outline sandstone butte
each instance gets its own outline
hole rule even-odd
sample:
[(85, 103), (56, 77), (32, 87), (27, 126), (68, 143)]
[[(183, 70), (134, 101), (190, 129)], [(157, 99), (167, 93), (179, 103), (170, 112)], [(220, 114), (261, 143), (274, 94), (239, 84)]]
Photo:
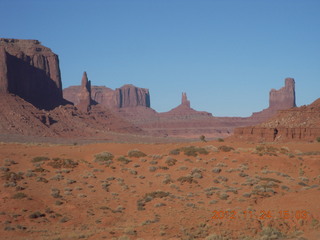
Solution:
[(96, 105), (91, 107), (90, 84), (85, 73), (83, 77), (81, 91), (79, 94), (79, 103), (76, 107), (62, 97), (62, 86), (58, 56), (48, 48), (41, 45), (40, 41), (34, 40), (28, 40), (8, 39), (0, 38), (0, 100), (3, 104), (0, 105), (0, 135), (5, 139), (15, 135), (19, 136), (58, 137), (68, 138), (73, 137), (91, 138), (94, 137), (104, 139), (108, 139), (107, 135), (111, 132), (130, 133), (139, 134), (142, 130), (106, 109)]
[[(113, 132), (117, 132), (150, 136), (164, 136), (184, 138), (197, 138), (201, 135), (213, 138), (230, 136), (235, 128), (260, 124), (272, 117), (280, 110), (284, 110), (292, 108), (296, 109), (295, 96), (295, 81), (291, 78), (285, 79), (285, 86), (279, 90), (271, 89), (269, 97), (269, 107), (260, 112), (254, 113), (249, 117), (215, 117), (210, 113), (192, 109), (186, 93), (182, 94), (181, 104), (168, 112), (160, 113), (151, 108), (149, 90), (128, 84), (114, 90), (103, 86), (92, 86), (85, 71), (80, 86), (72, 86), (62, 90), (62, 84), (58, 56), (49, 49), (36, 40), (28, 40), (8, 39), (0, 38), (0, 83), (1, 101), (8, 104), (1, 104), (0, 115), (1, 119), (0, 128), (0, 133), (10, 134), (10, 133), (34, 136), (85, 137), (105, 139)], [(285, 123), (278, 128), (285, 127)], [(280, 140), (284, 138), (276, 137)]]
[(28, 40), (6, 39), (0, 38), (0, 91), (2, 94), (11, 93), (16, 95), (31, 103), (38, 108), (51, 109), (58, 106), (63, 103), (62, 92), (62, 85), (59, 64), (58, 56), (52, 52), (49, 48), (42, 46), (38, 40)]
[[(261, 123), (274, 115), (280, 110), (296, 107), (295, 100), (295, 82), (293, 78), (285, 78), (285, 86), (278, 90), (272, 89), (269, 95), (269, 107), (259, 112), (253, 113), (252, 116), (243, 118), (239, 117), (215, 117), (210, 113), (203, 111), (198, 111), (191, 108), (191, 104), (187, 97), (187, 93), (182, 93), (181, 104), (167, 112), (159, 113), (152, 109), (150, 105), (150, 94), (148, 89), (139, 88), (132, 85), (126, 85), (120, 88), (113, 90), (104, 86), (92, 86), (92, 101), (99, 104), (103, 105), (145, 131), (148, 134), (154, 136), (164, 136), (184, 138), (198, 138), (201, 134), (210, 137), (225, 137), (230, 136), (233, 132), (234, 128), (253, 125)], [(63, 94), (66, 99), (77, 105), (79, 102), (79, 93), (82, 86), (71, 86), (63, 90)]]

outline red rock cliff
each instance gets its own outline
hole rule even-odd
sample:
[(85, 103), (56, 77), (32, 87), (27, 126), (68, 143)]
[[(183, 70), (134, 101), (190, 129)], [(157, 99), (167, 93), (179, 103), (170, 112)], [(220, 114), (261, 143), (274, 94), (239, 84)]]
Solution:
[(256, 112), (252, 114), (251, 118), (255, 119), (259, 122), (261, 122), (265, 121), (276, 114), (278, 110), (283, 110), (288, 109), (294, 107), (296, 107), (295, 94), (295, 82), (293, 78), (286, 78), (285, 81), (285, 86), (278, 90), (272, 89), (270, 90), (269, 95), (269, 107), (259, 112)]
[(129, 84), (116, 89), (115, 94), (117, 105), (118, 108), (131, 107), (141, 106), (150, 107), (150, 98), (149, 91), (148, 89), (135, 87), (134, 85)]
[(269, 94), (269, 108), (283, 109), (287, 109), (292, 107), (296, 107), (295, 96), (295, 82), (293, 78), (286, 78), (285, 81), (285, 86), (278, 90), (272, 89)]
[[(108, 108), (133, 108), (139, 106), (150, 108), (150, 95), (148, 89), (135, 87), (136, 86), (129, 84), (131, 85), (125, 85), (115, 90), (102, 86), (91, 86), (91, 96), (93, 101), (102, 105)], [(64, 98), (72, 102), (76, 105), (79, 104), (79, 94), (81, 90), (81, 86), (71, 86), (63, 90)]]
[(255, 126), (245, 127), (235, 129), (234, 133), (234, 137), (241, 139), (249, 140), (268, 141), (314, 141), (318, 137), (320, 137), (320, 99), (318, 99), (311, 104), (307, 106), (303, 106), (298, 108), (292, 108), (287, 110), (283, 110), (279, 111), (277, 115), (265, 122)]
[(49, 48), (42, 46), (38, 40), (24, 40), (0, 38), (0, 92), (15, 94), (39, 108), (47, 109), (51, 109), (57, 106), (63, 102), (62, 93), (62, 86), (61, 79), (58, 56), (52, 52)]
[(88, 79), (87, 74), (85, 71), (83, 74), (81, 86), (81, 90), (78, 97), (79, 101), (78, 105), (77, 103), (77, 108), (81, 110), (86, 112), (90, 110), (91, 104), (91, 84), (89, 80)]

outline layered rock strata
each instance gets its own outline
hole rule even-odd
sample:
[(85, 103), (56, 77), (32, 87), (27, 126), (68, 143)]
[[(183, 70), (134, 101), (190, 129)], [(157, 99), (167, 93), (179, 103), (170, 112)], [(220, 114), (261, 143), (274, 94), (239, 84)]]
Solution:
[(75, 106), (82, 111), (87, 112), (90, 110), (92, 100), (91, 99), (91, 83), (88, 79), (87, 74), (85, 71), (83, 74), (81, 85), (81, 90), (78, 96), (79, 102), (79, 103)]
[[(104, 86), (91, 86), (91, 96), (93, 101), (100, 104), (105, 107), (113, 109), (122, 108), (134, 108), (140, 106), (150, 108), (150, 97), (149, 90), (144, 88), (140, 88), (130, 84), (129, 84), (113, 90)], [(81, 92), (81, 86), (71, 86), (63, 90), (64, 98), (72, 102), (76, 105), (80, 102), (79, 96), (79, 92)]]
[(286, 110), (279, 111), (278, 114), (273, 117), (269, 120), (265, 122), (255, 126), (245, 127), (235, 129), (234, 133), (234, 137), (239, 139), (243, 139), (255, 141), (315, 141), (320, 135), (320, 99), (318, 99), (311, 104), (307, 106), (303, 106), (298, 108), (293, 108)]
[(17, 95), (37, 107), (43, 109), (52, 109), (63, 103), (62, 92), (62, 87), (58, 56), (54, 53), (49, 48), (42, 46), (40, 42), (36, 40), (23, 40), (0, 38), (0, 93), (9, 93)]

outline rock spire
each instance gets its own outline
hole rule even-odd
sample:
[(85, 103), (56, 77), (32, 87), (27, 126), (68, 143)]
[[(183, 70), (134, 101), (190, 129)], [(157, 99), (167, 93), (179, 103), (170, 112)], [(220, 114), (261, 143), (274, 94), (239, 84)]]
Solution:
[(85, 71), (83, 74), (81, 85), (81, 89), (79, 95), (79, 102), (77, 106), (77, 108), (81, 110), (86, 112), (90, 110), (91, 104), (91, 83), (88, 79), (87, 74)]

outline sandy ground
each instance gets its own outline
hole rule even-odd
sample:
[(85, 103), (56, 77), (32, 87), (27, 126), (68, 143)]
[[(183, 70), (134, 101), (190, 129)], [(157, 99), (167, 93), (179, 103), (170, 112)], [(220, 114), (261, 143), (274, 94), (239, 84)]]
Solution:
[[(79, 145), (0, 143), (0, 173), (1, 177), (0, 194), (0, 239), (143, 239), (252, 239), (306, 239), (315, 240), (320, 239), (320, 143), (290, 143), (266, 144), (210, 141), (210, 142), (141, 144), (109, 143), (100, 143)], [(129, 154), (136, 148), (146, 155), (135, 157)], [(102, 152), (112, 153), (98, 156)]]

